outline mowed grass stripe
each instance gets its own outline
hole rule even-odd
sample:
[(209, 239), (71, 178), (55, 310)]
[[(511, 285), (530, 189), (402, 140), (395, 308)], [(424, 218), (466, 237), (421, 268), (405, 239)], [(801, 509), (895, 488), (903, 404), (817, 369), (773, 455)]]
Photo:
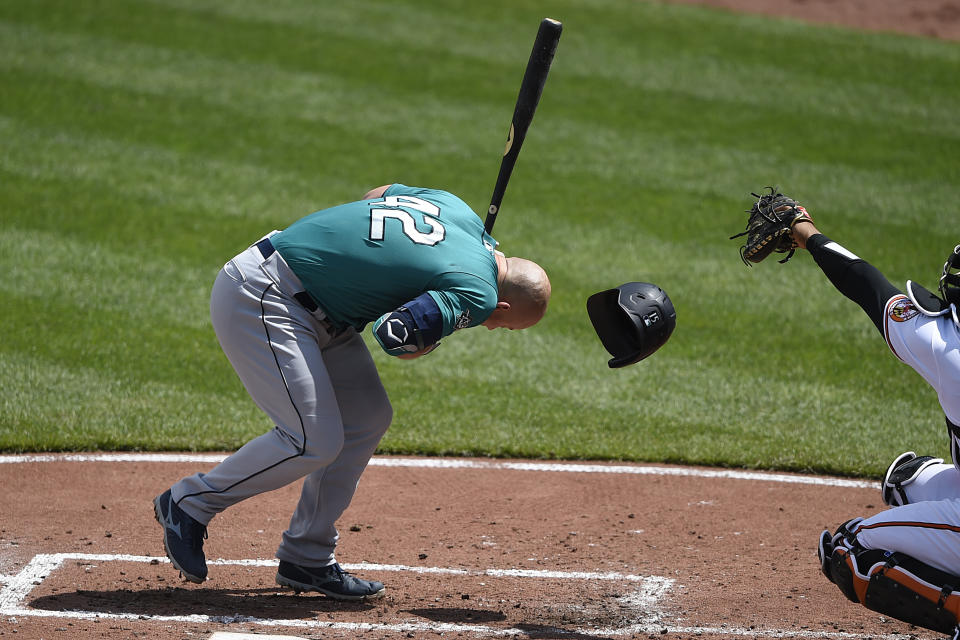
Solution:
[[(34, 354), (65, 366), (89, 367), (131, 382), (146, 385), (161, 383), (188, 388), (218, 392), (231, 386), (234, 380), (213, 334), (209, 329), (198, 330), (132, 318), (126, 313), (92, 307), (78, 307), (62, 301), (59, 296), (43, 298), (5, 293), (5, 300), (12, 313), (2, 316), (2, 327), (11, 337), (6, 341), (5, 352)], [(147, 387), (142, 391), (149, 394), (151, 390)]]
[[(563, 42), (564, 73), (583, 78), (603, 78), (620, 85), (680, 93), (713, 101), (733, 101), (749, 105), (846, 115), (851, 121), (901, 119), (904, 127), (921, 127), (927, 132), (960, 137), (960, 129), (954, 117), (953, 101), (923, 91), (931, 83), (946, 82), (952, 75), (945, 65), (960, 65), (960, 52), (950, 43), (928, 42), (909, 48), (889, 44), (897, 38), (841, 29), (814, 27), (803, 23), (662, 4), (582, 3), (560, 2), (549, 9), (568, 23)], [(300, 2), (259, 3), (255, 2), (164, 0), (160, 6), (192, 12), (201, 20), (213, 13), (220, 18), (283, 26), (326, 37), (348, 36), (409, 51), (428, 48), (472, 61), (495, 61), (511, 66), (525, 54), (523, 44), (539, 14), (529, 9), (515, 8), (497, 13), (511, 20), (482, 22), (455, 11), (439, 13), (423, 7), (358, 2), (347, 11), (330, 7), (305, 13)], [(789, 97), (762, 88), (782, 85), (785, 71), (790, 73)], [(802, 47), (776, 46), (796, 39), (804, 42)], [(612, 23), (624, 38), (610, 38)], [(830, 53), (845, 44), (841, 60)], [(694, 40), (683, 38), (692, 29), (699, 34)], [(870, 103), (875, 107), (864, 114), (863, 104)], [(738, 65), (728, 63), (729, 58), (740, 58)], [(908, 82), (890, 82), (893, 76)], [(504, 46), (490, 47), (498, 39)]]
[[(681, 140), (641, 128), (625, 136), (610, 128), (582, 126), (576, 121), (559, 118), (551, 139), (537, 142), (543, 157), (550, 158), (549, 168), (562, 175), (592, 175), (610, 181), (622, 181), (637, 173), (645, 175), (644, 187), (673, 188), (687, 192), (701, 190), (710, 195), (735, 192), (746, 187), (744, 167), (757, 167), (754, 172), (771, 175), (775, 164), (777, 175), (802, 190), (805, 184), (817, 185), (817, 195), (831, 204), (849, 207), (845, 215), (875, 220), (878, 214), (896, 218), (898, 224), (913, 225), (918, 214), (948, 217), (951, 186), (936, 177), (892, 176), (883, 169), (857, 170), (841, 164), (810, 164), (782, 149), (777, 153), (756, 149), (741, 149)], [(191, 175), (178, 167), (176, 172), (186, 176), (187, 198), (205, 198), (206, 209), (226, 211), (265, 211), (273, 205), (269, 198), (279, 198), (311, 183), (304, 177), (298, 182), (295, 171), (310, 164), (310, 156), (291, 156), (281, 151), (297, 143), (303, 132), (290, 126), (271, 129), (258, 139), (248, 132), (238, 137), (231, 128), (218, 127), (216, 135), (212, 127), (222, 120), (222, 113), (198, 110), (202, 115), (186, 124), (156, 117), (162, 113), (175, 114), (182, 103), (158, 98), (148, 104), (152, 121), (139, 120), (133, 135), (146, 140), (164, 140), (171, 147), (192, 154), (185, 169), (210, 174), (203, 192), (191, 187)], [(15, 97), (5, 107), (6, 112), (33, 119), (38, 94), (55, 101), (70, 93), (70, 83), (44, 83), (26, 92), (18, 110)], [(101, 108), (118, 113), (118, 118), (108, 118), (111, 133), (130, 135), (132, 121), (122, 116), (135, 113), (143, 96), (118, 90), (110, 94), (110, 105)], [(124, 189), (148, 188), (167, 167), (157, 168), (143, 162), (142, 148), (134, 146), (140, 175), (133, 175)], [(7, 156), (17, 165), (35, 173), (43, 163), (25, 161), (22, 154), (33, 154), (44, 145), (34, 137), (12, 146)], [(216, 150), (225, 157), (208, 160), (196, 157), (196, 132), (222, 139)], [(95, 118), (62, 114), (43, 123), (48, 129), (60, 123), (71, 128), (104, 122), (98, 113)], [(271, 178), (269, 170), (246, 162), (228, 164), (226, 157), (248, 159), (273, 167), (288, 164), (290, 175), (283, 174), (278, 185)], [(9, 120), (5, 125), (15, 143), (18, 135), (30, 135), (30, 130)], [(90, 86), (73, 82), (76, 95), (90, 95)], [(448, 147), (433, 158), (457, 155), (457, 149)], [(181, 156), (169, 152), (166, 164), (180, 163)], [(79, 163), (62, 161), (74, 174)], [(105, 144), (98, 135), (92, 142), (95, 148)], [(108, 161), (118, 157), (112, 148), (107, 150)], [(446, 123), (430, 132), (440, 137)], [(864, 192), (864, 184), (883, 186)], [(584, 134), (589, 144), (574, 144)], [(336, 147), (313, 152), (336, 153)], [(22, 83), (28, 85), (35, 81), (21, 76)], [(611, 154), (618, 158), (618, 163), (610, 163)], [(318, 208), (334, 201), (318, 202)], [(82, 154), (87, 146), (76, 145)]]
[(160, 324), (188, 329), (208, 331), (209, 327), (208, 295), (218, 267), (198, 268), (176, 262), (166, 255), (113, 251), (96, 242), (83, 242), (51, 233), (7, 228), (0, 237), (0, 267), (9, 277), (0, 282), (0, 289), (9, 295), (56, 301), (74, 308), (95, 310), (105, 314), (122, 314), (128, 321)]
[[(864, 143), (836, 141), (837, 122), (818, 122), (805, 116), (805, 131), (824, 132), (817, 140), (819, 147), (833, 143), (837, 150), (856, 149), (860, 163), (870, 157), (875, 166), (854, 171), (842, 156), (829, 164), (802, 162), (809, 140), (780, 148), (759, 150), (753, 143), (750, 130), (757, 126), (755, 119), (744, 119), (740, 105), (733, 111), (716, 110), (716, 104), (691, 104), (679, 114), (696, 111), (712, 114), (707, 118), (707, 129), (725, 122), (729, 145), (703, 144), (703, 118), (657, 122), (673, 112), (668, 103), (653, 107), (651, 122), (638, 117), (635, 135), (624, 136), (619, 128), (599, 127), (585, 119), (597, 115), (591, 110), (571, 107), (570, 113), (584, 114), (584, 119), (554, 118), (550, 139), (540, 143), (540, 157), (550, 157), (550, 166), (563, 174), (594, 175), (615, 182), (629, 177), (624, 169), (647, 176), (647, 186), (709, 189), (709, 193), (729, 193), (745, 185), (744, 167), (758, 167), (758, 173), (772, 174), (771, 166), (776, 166), (778, 176), (802, 190), (805, 184), (817, 185), (817, 195), (829, 202), (848, 206), (848, 214), (873, 219), (877, 212), (894, 213), (903, 224), (914, 224), (910, 210), (922, 198), (927, 211), (946, 219), (953, 193), (939, 173), (948, 167), (929, 157), (929, 149), (943, 143), (939, 136), (920, 144), (914, 133), (903, 130), (897, 139), (884, 127), (884, 133), (847, 127), (847, 134), (855, 141), (879, 140), (875, 154), (865, 153)], [(265, 66), (260, 74), (254, 70), (243, 73), (240, 65), (205, 64), (203, 59), (182, 58), (171, 69), (150, 64), (153, 56), (163, 54), (150, 49), (138, 55), (135, 47), (106, 57), (110, 59), (78, 64), (84, 58), (69, 46), (59, 59), (48, 55), (26, 55), (25, 60), (49, 60), (57, 76), (86, 77), (88, 82), (104, 85), (121, 93), (113, 97), (120, 112), (128, 112), (143, 101), (143, 92), (183, 96), (184, 99), (215, 103), (218, 108), (249, 117), (248, 130), (236, 136), (236, 127), (223, 131), (222, 126), (211, 129), (223, 114), (199, 108), (190, 110), (203, 115), (188, 122), (176, 119), (182, 100), (152, 98), (148, 106), (154, 125), (142, 123), (146, 136), (155, 136), (158, 128), (168, 132), (169, 144), (188, 148), (199, 130), (209, 136), (219, 127), (222, 154), (254, 158), (264, 163), (288, 163), (293, 170), (316, 163), (308, 156), (296, 155), (294, 163), (288, 152), (280, 156), (266, 151), (273, 146), (287, 150), (324, 119), (344, 130), (365, 131), (376, 137), (378, 128), (414, 118), (409, 109), (390, 110), (390, 119), (377, 122), (361, 106), (375, 104), (372, 94), (380, 90), (367, 85), (349, 100), (343, 92), (330, 94), (314, 75), (289, 74)], [(465, 131), (455, 139), (444, 134), (470, 118), (465, 103), (454, 114), (447, 109), (421, 126), (416, 139), (446, 140), (434, 159), (476, 154), (489, 145), (488, 128), (461, 128)], [(282, 114), (288, 126), (271, 126), (262, 137), (249, 133), (268, 105), (264, 95), (280, 108), (271, 109), (274, 120)], [(203, 89), (203, 77), (221, 79), (222, 91)], [(62, 99), (63, 83), (50, 83), (51, 99)], [(352, 155), (334, 146), (322, 149), (322, 153), (350, 158)], [(499, 107), (484, 110), (487, 122), (492, 122)], [(84, 49), (97, 52), (105, 48), (96, 40)], [(90, 85), (78, 85), (76, 91), (82, 95), (90, 95)], [(254, 194), (249, 197), (262, 209), (268, 205)], [(28, 93), (31, 100), (44, 91), (36, 87)], [(779, 101), (777, 109), (800, 103)], [(775, 109), (766, 118), (776, 118), (784, 115)], [(32, 34), (24, 40), (34, 42), (44, 39)], [(121, 120), (122, 129), (129, 135), (129, 122)], [(70, 113), (72, 126), (78, 126), (76, 113)], [(883, 185), (865, 192), (861, 185)], [(609, 91), (588, 91), (589, 95), (606, 95)], [(896, 150), (895, 163), (887, 151)], [(106, 64), (124, 64), (112, 70)]]
[[(179, 219), (203, 226), (206, 218), (214, 218), (227, 225), (234, 224), (248, 225), (252, 232), (258, 222), (266, 221), (274, 211), (289, 209), (305, 212), (314, 205), (310, 200), (327, 190), (347, 193), (334, 179), (319, 175), (308, 192), (305, 176), (283, 171), (270, 165), (183, 153), (160, 144), (138, 143), (67, 129), (32, 126), (0, 116), (0, 135), (12, 143), (0, 156), (0, 169), (28, 180), (64, 182), (91, 191), (125, 197), (130, 204), (120, 213), (134, 219), (151, 217), (141, 215), (141, 207), (153, 209), (152, 214), (158, 218), (147, 223), (173, 226)], [(68, 207), (75, 205), (70, 201), (62, 203)]]
[[(781, 82), (791, 58), (769, 60), (755, 55), (759, 51), (738, 52), (744, 58), (734, 65), (715, 51), (660, 51), (651, 58), (648, 44), (628, 46), (603, 40), (592, 44), (588, 56), (571, 55), (571, 59), (558, 73), (571, 83), (603, 86), (609, 91), (560, 92), (560, 96), (609, 96), (612, 89), (627, 89), (724, 106), (762, 110), (771, 116), (838, 119), (860, 129), (865, 121), (888, 128), (892, 121), (905, 133), (957, 138), (960, 134), (950, 100), (921, 90), (955, 71), (959, 61), (946, 57), (909, 71), (910, 86), (890, 82), (890, 75), (858, 81), (857, 74), (884, 64), (882, 60), (865, 67), (848, 60), (815, 72), (792, 69), (788, 100), (779, 92), (762, 89)], [(307, 72), (299, 68), (286, 69), (280, 64), (233, 60), (111, 38), (67, 33), (51, 33), (32, 26), (10, 23), (0, 26), (5, 41), (13, 45), (0, 59), (8, 65), (89, 79), (106, 85), (123, 86), (154, 93), (189, 93), (218, 104), (244, 103), (249, 113), (277, 109), (311, 120), (350, 115), (360, 122), (370, 122), (370, 113), (381, 109), (379, 99), (389, 78), (378, 78), (375, 82), (363, 76), (345, 76), (322, 64)], [(454, 63), (461, 67), (467, 58), (483, 82), (472, 85), (466, 95), (477, 95), (481, 87), (518, 66), (514, 57), (499, 62), (494, 73), (492, 56), (475, 61), (461, 53)], [(417, 103), (398, 102), (390, 117), (407, 122)], [(609, 108), (636, 103), (629, 100), (596, 102)], [(713, 125), (719, 119), (711, 109), (700, 114)], [(344, 82), (355, 85), (349, 93), (343, 91)], [(455, 95), (441, 86), (430, 89)], [(378, 113), (373, 122), (380, 122), (384, 114)], [(874, 104), (866, 113), (863, 104)], [(436, 52), (423, 50), (424, 57)], [(822, 128), (809, 126), (810, 133)]]
[[(332, 98), (314, 108), (309, 99), (303, 97), (311, 94), (310, 85), (315, 75), (294, 74), (292, 78), (280, 73), (273, 79), (276, 70), (268, 66), (263, 68), (259, 76), (254, 70), (238, 75), (239, 68), (206, 68), (203, 59), (189, 58), (181, 60), (171, 69), (165, 68), (158, 73), (149, 69), (153, 54), (164, 56), (162, 51), (148, 49), (145, 55), (138, 56), (135, 51), (123, 51), (109, 58), (114, 61), (145, 60), (143, 67), (133, 66), (118, 82), (132, 82), (131, 89), (183, 93), (185, 87), (188, 92), (205, 101), (218, 94), (215, 86), (207, 91), (201, 90), (203, 74), (213, 78), (236, 78), (236, 83), (231, 90), (222, 94), (218, 104), (238, 109), (249, 115), (263, 113), (265, 106), (263, 96), (273, 96), (276, 105), (291, 106), (299, 111), (293, 117), (315, 120), (330, 112), (348, 114), (353, 118), (340, 124), (353, 130), (361, 130), (375, 120), (369, 117), (369, 106), (378, 103), (370, 94), (383, 91), (367, 85), (366, 95), (357, 95), (354, 100), (347, 100), (345, 95), (333, 93)], [(903, 173), (911, 167), (917, 167), (917, 174), (929, 175), (930, 171), (938, 169), (938, 163), (923, 163), (912, 157), (917, 152), (912, 149), (923, 149), (925, 155), (929, 144), (917, 145), (915, 140), (909, 145), (905, 140), (915, 138), (915, 133), (905, 130), (899, 145), (897, 139), (890, 139), (889, 122), (883, 124), (885, 135), (879, 136), (877, 130), (859, 130), (855, 127), (847, 133), (861, 144), (846, 144), (836, 140), (834, 132), (839, 128), (836, 122), (819, 123), (804, 112), (803, 117), (807, 125), (804, 130), (809, 133), (830, 132), (812, 140), (821, 146), (833, 142), (836, 149), (844, 150), (856, 147), (860, 156), (864, 156), (863, 141), (880, 140), (882, 145), (874, 156), (882, 163), (885, 170)], [(836, 93), (834, 84), (824, 84), (819, 92), (807, 93), (797, 90), (795, 97), (788, 101), (781, 100), (778, 95), (767, 92), (742, 92), (724, 80), (723, 84), (728, 87), (727, 98), (737, 101), (757, 96), (763, 96), (767, 102), (762, 106), (773, 109), (766, 118), (775, 118), (789, 115), (789, 110), (806, 109), (807, 104), (818, 105)], [(717, 123), (725, 123), (724, 129), (735, 137), (730, 143), (746, 152), (747, 148), (756, 149), (748, 132), (758, 124), (754, 121), (743, 122), (741, 104), (729, 112), (716, 109), (716, 105), (702, 104), (692, 104), (680, 110), (680, 114), (687, 114), (694, 111), (711, 115), (706, 119), (709, 126), (717, 131)], [(655, 130), (670, 130), (670, 138), (686, 157), (702, 153), (703, 149), (693, 141), (699, 130), (698, 123), (705, 118), (691, 118), (664, 123), (657, 122), (656, 115), (674, 113), (668, 106), (660, 105), (650, 111), (654, 117), (649, 121), (638, 121), (638, 129), (644, 130), (644, 124)], [(464, 121), (465, 115), (461, 112), (448, 123), (444, 123), (442, 118), (433, 118), (431, 122), (442, 122), (432, 131), (429, 124), (424, 127), (431, 140), (441, 139), (450, 126)], [(936, 190), (921, 182), (913, 188), (903, 190), (898, 184), (891, 190), (903, 194), (905, 200), (915, 197), (917, 193), (925, 193), (927, 198), (937, 198)], [(757, 166), (755, 158), (730, 158), (721, 153), (719, 164), (724, 167)], [(52, 68), (63, 68), (69, 73), (78, 73), (77, 69), (71, 69), (71, 61), (82, 59), (68, 46), (69, 53), (61, 60), (52, 59)], [(103, 71), (103, 61), (96, 61), (80, 75), (87, 75), (99, 82), (103, 81), (102, 76), (111, 77), (109, 70)], [(608, 139), (622, 139), (615, 134), (604, 136), (602, 131), (585, 137), (605, 142), (592, 147), (609, 152), (618, 150), (609, 148)], [(665, 145), (659, 140), (652, 140), (648, 147), (633, 145), (629, 148), (639, 148), (644, 156), (660, 158), (661, 154), (651, 154), (653, 150), (662, 151)], [(327, 88), (332, 82), (313, 82), (313, 95), (331, 97)], [(596, 162), (594, 156), (585, 156), (585, 162), (573, 166), (572, 170), (581, 171), (584, 165), (602, 167), (610, 162)], [(802, 147), (811, 145), (808, 139), (804, 144), (784, 145), (789, 151), (788, 159), (802, 154)], [(675, 69), (667, 69), (658, 73), (666, 78), (688, 78), (692, 73), (680, 73)], [(814, 176), (822, 184), (824, 176), (837, 176), (836, 166), (829, 166)], [(486, 140), (481, 136), (474, 135), (470, 138), (469, 133), (461, 139), (470, 140), (471, 151), (477, 148), (476, 141), (482, 146)], [(412, 114), (404, 110), (402, 100), (399, 109), (390, 110), (401, 120), (408, 120)], [(581, 122), (566, 123), (561, 120), (556, 128), (559, 132), (569, 128), (577, 130)], [(897, 162), (893, 165), (885, 159), (887, 150), (897, 150)], [(181, 78), (190, 78), (190, 68), (200, 72), (197, 83)], [(748, 66), (747, 71), (743, 73), (743, 80), (749, 79), (756, 85), (753, 72)], [(610, 95), (608, 86), (606, 91), (587, 91), (588, 95), (601, 96)], [(878, 197), (870, 205), (890, 203), (890, 198)], [(48, 55), (25, 56), (26, 60), (46, 60)], [(939, 134), (930, 144), (942, 139), (944, 127), (938, 123)], [(105, 48), (90, 43), (86, 49), (97, 52)], [(768, 162), (780, 160), (775, 154), (772, 158), (771, 151), (765, 151)], [(282, 92), (271, 91), (279, 87), (295, 87), (293, 91)], [(247, 92), (240, 96), (235, 92), (238, 86), (243, 87)], [(623, 103), (630, 104), (634, 96), (626, 95)], [(863, 179), (878, 182), (885, 182), (868, 175)], [(695, 62), (698, 68), (710, 61), (702, 60)], [(585, 112), (595, 117), (599, 115), (591, 108)], [(643, 78), (656, 77), (659, 74), (643, 74)], [(909, 123), (913, 121), (900, 118), (897, 123)], [(447, 150), (456, 153), (461, 148), (455, 147)], [(789, 129), (789, 122), (782, 122), (784, 129)], [(660, 124), (671, 124), (673, 128), (663, 128)], [(35, 34), (31, 34), (28, 41), (36, 40)], [(939, 202), (934, 202), (934, 209), (940, 209)], [(883, 104), (892, 103), (888, 95)], [(714, 77), (716, 73), (708, 72), (705, 76)], [(676, 92), (675, 83), (668, 91)], [(602, 104), (609, 104), (610, 100), (602, 100)], [(334, 107), (333, 102), (339, 102), (339, 108)], [(931, 121), (928, 117), (919, 121), (924, 122)], [(390, 126), (390, 119), (382, 123)], [(803, 167), (796, 174), (803, 175)], [(730, 126), (739, 121), (741, 126)], [(290, 135), (303, 135), (299, 131)], [(254, 82), (249, 82), (251, 72)], [(224, 149), (234, 151), (227, 145)], [(722, 146), (721, 151), (731, 147)], [(579, 83), (583, 78), (574, 78)], [(255, 143), (246, 146), (258, 147)], [(841, 185), (840, 190), (849, 186)], [(947, 121), (955, 122), (952, 117)]]
[(269, 428), (266, 419), (238, 392), (213, 393), (193, 390), (182, 385), (155, 383), (145, 386), (139, 381), (112, 375), (102, 368), (77, 365), (66, 366), (38, 355), (8, 351), (0, 361), (0, 380), (4, 381), (4, 392), (0, 398), (4, 418), (0, 423), (0, 439), (8, 449), (41, 451), (62, 449), (66, 443), (82, 443), (85, 449), (126, 450), (153, 450), (226, 449), (235, 446), (236, 441)]
[[(149, 95), (159, 105), (173, 101), (197, 103), (196, 113), (204, 105), (281, 124), (281, 116), (291, 131), (299, 124), (309, 123), (332, 126), (349, 126), (354, 133), (376, 132), (387, 126), (404, 126), (422, 112), (423, 106), (416, 98), (417, 88), (407, 87), (411, 100), (391, 100), (391, 109), (383, 110), (384, 90), (383, 81), (337, 73), (338, 69), (317, 68), (309, 71), (282, 65), (232, 59), (167, 48), (145, 43), (131, 43), (106, 37), (46, 31), (36, 27), (0, 23), (0, 35), (13, 46), (0, 54), (0, 67), (81, 82), (100, 89)], [(422, 123), (426, 126), (441, 126), (445, 121), (460, 122), (476, 117), (477, 102), (464, 96), (457, 100), (450, 99), (431, 107), (432, 120)], [(404, 90), (402, 85), (390, 89), (390, 94)], [(446, 63), (458, 67), (459, 61)], [(466, 139), (480, 139), (476, 134)]]

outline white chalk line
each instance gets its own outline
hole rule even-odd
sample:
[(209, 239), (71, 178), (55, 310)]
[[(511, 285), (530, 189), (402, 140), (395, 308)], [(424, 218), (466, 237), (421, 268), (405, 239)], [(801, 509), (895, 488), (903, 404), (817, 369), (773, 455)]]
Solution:
[[(588, 572), (512, 569), (471, 569), (415, 566), (362, 562), (364, 563), (342, 563), (341, 566), (348, 571), (408, 572), (415, 573), (448, 575), (569, 580), (592, 580), (626, 582), (655, 582), (673, 585), (672, 579), (615, 572)], [(38, 554), (18, 576), (7, 576), (8, 581), (18, 580), (32, 564), (42, 568), (49, 566), (56, 568), (64, 561), (71, 560), (90, 562), (127, 562), (153, 564), (170, 563), (168, 557), (119, 554), (58, 553), (60, 554)], [(275, 567), (279, 564), (277, 559), (209, 559), (206, 564), (216, 566), (240, 566)]]
[[(34, 588), (69, 560), (93, 563), (117, 561), (156, 564), (170, 562), (164, 557), (112, 554), (61, 553), (57, 554), (37, 554), (19, 574), (7, 577), (7, 584), (0, 592), (0, 616), (13, 617), (46, 617), (76, 619), (110, 619), (223, 624), (243, 623), (269, 627), (315, 629), (334, 629), (342, 631), (439, 632), (454, 632), (496, 636), (528, 635), (528, 631), (512, 628), (500, 629), (483, 625), (427, 622), (381, 623), (360, 623), (294, 619), (290, 620), (266, 619), (249, 616), (170, 615), (154, 615), (81, 611), (60, 611), (25, 608), (22, 603)], [(612, 572), (572, 572), (537, 570), (470, 569), (360, 563), (342, 565), (349, 571), (406, 571), (418, 573), (565, 580), (599, 580), (641, 583), (632, 601), (635, 605), (652, 608), (654, 613), (650, 620), (659, 619), (655, 609), (657, 603), (667, 593), (674, 583), (673, 579), (656, 576), (642, 576)], [(258, 559), (227, 560), (220, 559), (208, 561), (212, 565), (258, 566), (270, 567), (278, 565), (276, 560)], [(558, 630), (562, 633), (581, 633), (570, 631)], [(625, 635), (621, 629), (616, 635)], [(584, 631), (595, 634), (599, 631)]]
[[(714, 478), (852, 488), (877, 488), (879, 483), (862, 480), (726, 469), (709, 469), (693, 467), (668, 467), (625, 464), (611, 464), (567, 463), (470, 460), (445, 458), (404, 458), (376, 456), (370, 461), (369, 466), (445, 469), (507, 470), (537, 472), (593, 473), (603, 474), (676, 476)], [(217, 464), (227, 456), (220, 454), (111, 453), (110, 453), (93, 454), (36, 454), (0, 456), (0, 464), (15, 464), (61, 462), (208, 463)]]
[[(112, 554), (61, 553), (36, 555), (19, 574), (4, 577), (5, 585), (0, 591), (0, 616), (10, 618), (33, 617), (85, 620), (104, 619), (149, 621), (159, 623), (247, 624), (274, 629), (296, 629), (356, 632), (377, 631), (396, 633), (460, 633), (491, 637), (529, 636), (530, 629), (492, 627), (480, 624), (425, 622), (373, 623), (291, 619), (267, 619), (243, 615), (215, 616), (201, 614), (181, 615), (151, 615), (147, 614), (44, 610), (24, 607), (23, 602), (35, 587), (69, 560), (88, 562), (135, 562), (157, 564), (170, 562), (164, 557)], [(423, 573), (565, 580), (612, 580), (639, 582), (641, 586), (636, 595), (630, 597), (632, 602), (649, 612), (634, 624), (620, 628), (596, 629), (584, 628), (570, 629), (553, 627), (550, 631), (558, 636), (626, 637), (638, 634), (678, 633), (703, 636), (716, 635), (773, 638), (796, 638), (830, 640), (863, 640), (869, 637), (886, 640), (903, 640), (903, 634), (869, 635), (841, 632), (702, 626), (677, 626), (662, 621), (656, 606), (676, 581), (665, 577), (612, 573), (523, 570), (468, 569), (358, 563), (343, 566), (349, 570), (408, 571)], [(208, 562), (215, 565), (256, 566), (276, 566), (277, 560), (253, 559), (230, 560), (219, 559)]]
[[(102, 619), (147, 621), (158, 623), (173, 623), (244, 624), (271, 628), (359, 632), (378, 631), (394, 633), (447, 633), (470, 634), (486, 637), (531, 637), (531, 629), (497, 628), (479, 624), (431, 623), (412, 622), (387, 624), (383, 623), (337, 622), (314, 620), (284, 620), (266, 619), (244, 616), (208, 616), (204, 615), (170, 616), (131, 614), (109, 614), (77, 611), (47, 612), (30, 609), (12, 609), (1, 613), (8, 617), (54, 617), (63, 619), (86, 620)], [(730, 636), (760, 638), (800, 638), (814, 640), (904, 640), (916, 635), (904, 634), (857, 634), (846, 632), (822, 632), (807, 630), (790, 631), (786, 630), (754, 628), (688, 626), (676, 626), (658, 623), (642, 623), (620, 628), (604, 629), (570, 629), (538, 626), (536, 633), (551, 631), (557, 638), (562, 636), (631, 637), (641, 634), (686, 634), (698, 636)]]
[(269, 635), (246, 633), (224, 632), (214, 632), (207, 640), (308, 640), (304, 638), (291, 636)]

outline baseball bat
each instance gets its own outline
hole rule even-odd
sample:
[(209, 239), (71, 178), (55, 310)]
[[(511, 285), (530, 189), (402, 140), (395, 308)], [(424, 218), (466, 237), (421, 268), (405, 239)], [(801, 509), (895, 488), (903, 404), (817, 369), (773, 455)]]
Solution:
[(505, 191), (527, 132), (540, 99), (562, 30), (562, 22), (549, 18), (544, 18), (540, 25), (521, 84), (499, 172), (485, 221), (485, 229), (487, 233), (491, 232), (501, 205)]

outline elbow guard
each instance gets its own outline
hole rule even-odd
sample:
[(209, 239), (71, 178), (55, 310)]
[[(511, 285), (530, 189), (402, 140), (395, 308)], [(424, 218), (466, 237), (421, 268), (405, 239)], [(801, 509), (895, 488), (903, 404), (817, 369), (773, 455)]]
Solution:
[(438, 306), (429, 294), (423, 294), (405, 305), (380, 317), (373, 326), (373, 335), (386, 353), (396, 356), (418, 352), (437, 343), (442, 335), (443, 324), (442, 315)]

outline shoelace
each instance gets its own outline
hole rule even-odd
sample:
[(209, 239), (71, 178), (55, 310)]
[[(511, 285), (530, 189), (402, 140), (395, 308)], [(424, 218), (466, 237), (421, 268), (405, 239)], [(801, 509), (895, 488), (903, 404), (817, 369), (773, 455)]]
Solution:
[(337, 579), (344, 583), (349, 576), (349, 580), (353, 580), (359, 583), (369, 583), (370, 581), (354, 578), (352, 574), (348, 571), (344, 570), (339, 564), (340, 563), (336, 563), (330, 567), (336, 575)]

